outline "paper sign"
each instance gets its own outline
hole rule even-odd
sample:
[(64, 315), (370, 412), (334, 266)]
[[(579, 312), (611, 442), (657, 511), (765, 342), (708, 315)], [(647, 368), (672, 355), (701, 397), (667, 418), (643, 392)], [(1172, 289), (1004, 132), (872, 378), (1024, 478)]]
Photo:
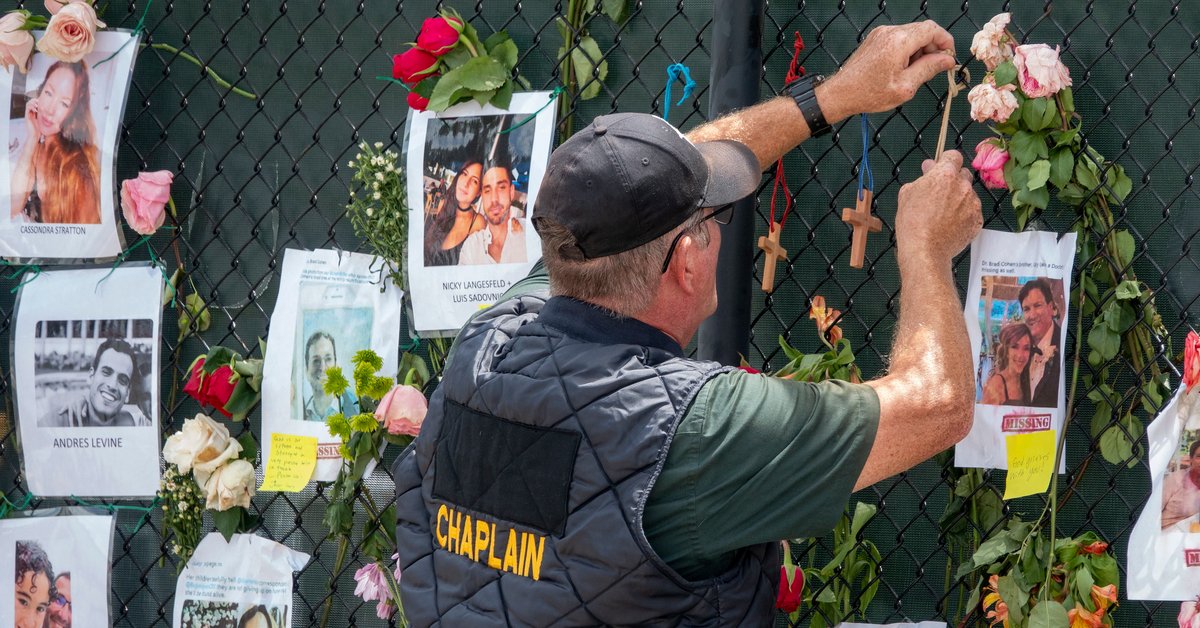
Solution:
[(1006, 437), (1008, 469), (1006, 488), (1003, 499), (1007, 500), (1047, 491), (1053, 470), (1056, 444), (1056, 430), (1042, 431), (1010, 435)]
[(299, 492), (307, 485), (316, 466), (317, 437), (278, 433), (271, 433), (271, 455), (267, 463), (261, 490), (292, 492)]

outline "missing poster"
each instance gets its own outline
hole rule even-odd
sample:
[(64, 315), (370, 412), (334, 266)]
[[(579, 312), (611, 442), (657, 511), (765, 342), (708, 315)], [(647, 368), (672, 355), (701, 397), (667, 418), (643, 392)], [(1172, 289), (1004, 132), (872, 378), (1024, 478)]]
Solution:
[(1187, 393), (1181, 384), (1179, 391), (1147, 429), (1151, 494), (1131, 533), (1128, 548), (1128, 580), (1126, 595), (1131, 600), (1194, 600), (1200, 593), (1200, 389)]
[[(109, 580), (110, 558), (115, 518), (109, 515), (79, 514), (50, 516), (36, 515), (0, 520), (0, 565), (15, 571), (15, 582), (4, 577), (0, 582), (14, 586), (13, 595), (0, 593), (0, 600), (12, 600), (12, 603), (0, 603), (0, 625), (21, 628), (106, 628), (112, 625), (109, 614)], [(86, 512), (79, 508), (51, 509), (49, 514)]]
[(12, 68), (0, 69), (0, 94), (8, 94), (8, 123), (0, 126), (0, 173), (0, 202), (0, 255), (8, 258), (79, 259), (113, 257), (123, 249), (120, 224), (116, 211), (114, 169), (117, 142), (139, 36), (127, 31), (97, 32), (95, 50), (77, 63), (67, 63), (43, 54), (34, 54), (30, 71), (25, 75)]
[(352, 358), (359, 350), (372, 349), (383, 359), (381, 374), (395, 374), (397, 367), (402, 291), (389, 281), (371, 255), (325, 250), (307, 251), (287, 249), (284, 256), (278, 297), (272, 314), (264, 366), (263, 405), (263, 469), (267, 468), (272, 433), (317, 437), (317, 466), (312, 479), (319, 481), (334, 481), (343, 459), (339, 452), (340, 440), (329, 433), (325, 420), (334, 413), (350, 416), (359, 412), (358, 400), (351, 389), (339, 398), (324, 394), (325, 370), (337, 365), (351, 381)]
[(290, 625), (293, 588), (293, 573), (306, 565), (310, 556), (281, 544), (252, 534), (234, 534), (228, 543), (219, 533), (213, 532), (203, 538), (177, 581), (172, 625), (179, 628), (285, 628)]
[[(955, 447), (955, 465), (960, 467), (1007, 468), (1006, 436), (1051, 430), (1060, 433), (1065, 410), (1064, 359), (1071, 274), (1075, 248), (1075, 234), (1040, 232), (1013, 233), (983, 230), (971, 246), (971, 271), (964, 308), (976, 374), (976, 397), (973, 427), (967, 437)], [(1066, 471), (1063, 459), (1059, 472)]]
[(458, 105), (438, 115), (431, 112), (410, 112), (407, 152), (407, 187), (410, 218), (408, 262), (415, 328), (423, 333), (458, 330), (475, 311), (496, 301), (515, 282), (523, 277), (540, 256), (540, 241), (529, 220), (550, 150), (555, 108), (548, 105), (550, 92), (515, 93), (509, 111), (472, 102)]
[(15, 328), (12, 335), (13, 373), (24, 466), (32, 493), (47, 497), (152, 497), (158, 489), (160, 436), (158, 427), (159, 331), (163, 283), (161, 271), (151, 265), (130, 263), (115, 269), (105, 268), (46, 271), (22, 287), (18, 297)]

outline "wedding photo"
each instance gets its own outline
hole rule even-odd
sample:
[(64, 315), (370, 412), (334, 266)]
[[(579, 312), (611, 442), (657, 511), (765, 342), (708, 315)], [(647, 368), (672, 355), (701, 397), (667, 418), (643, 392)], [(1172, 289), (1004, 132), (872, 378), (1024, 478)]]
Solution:
[(983, 338), (979, 371), (977, 375), (976, 402), (983, 405), (1053, 408), (1058, 405), (1061, 364), (1060, 338), (1064, 300), (1062, 280), (1043, 277), (1026, 277), (982, 275), (982, 292), (979, 299), (979, 323)]

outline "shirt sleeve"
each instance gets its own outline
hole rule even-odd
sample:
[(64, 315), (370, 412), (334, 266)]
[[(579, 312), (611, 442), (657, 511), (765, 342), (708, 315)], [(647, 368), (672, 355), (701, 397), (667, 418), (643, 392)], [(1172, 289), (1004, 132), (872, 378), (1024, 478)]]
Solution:
[(879, 401), (872, 387), (838, 381), (805, 383), (736, 371), (715, 377), (701, 389), (676, 432), (663, 469), (646, 505), (643, 525), (650, 543), (664, 560), (684, 576), (695, 579), (715, 576), (728, 567), (736, 550), (759, 543), (821, 535), (836, 525), (867, 459), (879, 422)]

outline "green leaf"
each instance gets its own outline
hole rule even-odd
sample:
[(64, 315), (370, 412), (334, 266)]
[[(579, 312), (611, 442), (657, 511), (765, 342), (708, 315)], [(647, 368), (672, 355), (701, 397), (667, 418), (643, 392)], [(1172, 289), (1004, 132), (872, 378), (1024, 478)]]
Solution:
[(1043, 185), (1036, 189), (1025, 189), (1019, 190), (1014, 194), (1014, 198), (1020, 202), (1041, 209), (1045, 209), (1049, 201), (1049, 190)]
[(457, 68), (438, 79), (429, 98), (428, 110), (436, 112), (443, 111), (466, 95), (469, 97), (469, 90), (462, 84), (460, 75), (456, 74)]
[(495, 95), (497, 90), (489, 90), (485, 91), (475, 91), (470, 94), (471, 98), (475, 100), (478, 104), (483, 105), (487, 104)]
[(232, 535), (236, 533), (241, 526), (244, 509), (240, 507), (234, 507), (223, 511), (214, 511), (213, 516), (215, 526), (227, 542), (231, 539)]
[(1027, 187), (1027, 183), (1029, 174), (1029, 167), (1018, 166), (1015, 159), (1010, 159), (1005, 163), (1004, 170), (1005, 181), (1007, 186), (1010, 190), (1019, 190)]
[(601, 7), (602, 13), (609, 17), (615, 23), (620, 24), (626, 20), (628, 16), (628, 0), (603, 0)]
[(1007, 605), (1009, 610), (1009, 617), (1012, 625), (1020, 625), (1024, 618), (1021, 608), (1025, 605), (1028, 600), (1028, 592), (1024, 590), (1015, 583), (1013, 577), (1005, 575), (998, 578), (997, 590), (1001, 597)]
[(851, 539), (856, 539), (864, 526), (873, 518), (877, 511), (877, 506), (859, 501), (856, 505), (851, 526)]
[(1116, 290), (1116, 298), (1124, 300), (1137, 298), (1141, 293), (1139, 283), (1134, 280), (1123, 280), (1118, 286)]
[(510, 105), (514, 89), (514, 85), (513, 81), (507, 81), (505, 85), (495, 91), (495, 95), (491, 99), (490, 103), (498, 108), (507, 110)]
[(1096, 610), (1091, 600), (1091, 588), (1095, 582), (1094, 578), (1089, 570), (1085, 569), (1080, 569), (1073, 572), (1073, 593), (1075, 598), (1079, 601), (1090, 611)]
[(1077, 161), (1074, 170), (1076, 178), (1081, 186), (1089, 192), (1099, 187), (1100, 183), (1095, 173), (1095, 167), (1090, 158), (1085, 156)]
[(1042, 144), (1044, 150), (1044, 142), (1040, 136), (1034, 133), (1022, 130), (1017, 132), (1009, 143), (1009, 151), (1012, 157), (1021, 165), (1029, 165), (1038, 158), (1038, 150), (1037, 145)]
[(1117, 425), (1112, 425), (1102, 434), (1099, 442), (1101, 453), (1105, 460), (1112, 464), (1117, 465), (1125, 464), (1134, 458), (1133, 451), (1133, 444), (1123, 430)]
[(1000, 533), (994, 536), (982, 544), (972, 557), (972, 561), (976, 567), (980, 567), (994, 563), (1001, 557), (1014, 551), (1020, 546), (1019, 542), (1015, 541), (1007, 534)]
[[(508, 70), (512, 70), (516, 66), (518, 58), (518, 50), (516, 45), (505, 31), (501, 31), (488, 39), (487, 47), (489, 56), (498, 61)], [(504, 36), (499, 39), (495, 39), (500, 35)]]
[(1060, 102), (1068, 114), (1074, 112), (1073, 92), (1070, 87), (1061, 89), (1057, 95)]
[(1055, 143), (1055, 147), (1062, 147), (1070, 145), (1073, 143), (1079, 132), (1079, 127), (1074, 127), (1064, 131), (1057, 131), (1052, 133), (1051, 136)]
[(1116, 164), (1110, 172), (1110, 180), (1111, 194), (1119, 202), (1123, 202), (1132, 189), (1132, 181), (1125, 173), (1123, 168)]
[(1117, 563), (1115, 559), (1111, 554), (1106, 552), (1106, 553), (1090, 557), (1088, 561), (1088, 567), (1094, 577), (1096, 586), (1104, 587), (1110, 584), (1119, 584), (1119, 576)]
[(441, 57), (440, 61), (448, 68), (456, 68), (464, 64), (471, 59), (474, 58), (467, 47), (462, 45), (457, 45)]
[(1068, 613), (1064, 607), (1058, 602), (1051, 600), (1039, 602), (1032, 610), (1029, 619), (1028, 628), (1065, 628), (1069, 623)]
[(201, 369), (207, 374), (211, 374), (224, 365), (226, 365), (233, 361), (236, 355), (232, 350), (221, 346), (213, 346), (206, 355), (204, 365)]
[(993, 78), (997, 87), (1009, 84), (1014, 83), (1017, 77), (1017, 71), (1014, 64), (1011, 60), (1007, 60), (997, 66), (993, 73)]
[(602, 82), (606, 79), (608, 67), (596, 41), (589, 35), (585, 35), (579, 41), (577, 46), (571, 50), (571, 58), (578, 86), (581, 90), (579, 96), (581, 100), (587, 100), (593, 98), (599, 94), (602, 86)]
[(254, 440), (252, 432), (247, 431), (236, 439), (242, 447), (241, 458), (250, 462), (253, 464), (256, 460), (258, 449), (256, 441)]
[(1029, 98), (1021, 107), (1021, 118), (1024, 123), (1030, 130), (1037, 131), (1044, 129), (1046, 125), (1043, 122), (1048, 104), (1047, 98)]
[(508, 70), (501, 62), (489, 56), (482, 56), (473, 58), (460, 67), (455, 69), (443, 76), (443, 80), (457, 72), (459, 80), (464, 88), (474, 91), (488, 91), (496, 89), (503, 85), (508, 79)]
[(1106, 361), (1115, 357), (1120, 347), (1120, 335), (1112, 330), (1106, 325), (1093, 325), (1087, 336), (1088, 346), (1098, 354), (1101, 361)]
[(1044, 187), (1049, 178), (1051, 167), (1051, 162), (1047, 160), (1037, 160), (1029, 167), (1026, 188), (1033, 190)]
[(244, 418), (254, 406), (260, 398), (260, 393), (252, 388), (248, 380), (240, 379), (236, 385), (229, 399), (225, 404), (224, 409), (235, 417), (239, 417)]
[(1050, 158), (1050, 166), (1049, 179), (1052, 184), (1061, 189), (1069, 183), (1074, 167), (1074, 157), (1072, 151), (1068, 148), (1059, 148), (1052, 152)]
[(1114, 238), (1116, 242), (1117, 252), (1120, 258), (1117, 262), (1121, 266), (1126, 265), (1133, 260), (1135, 248), (1135, 242), (1133, 237), (1129, 231), (1125, 230), (1119, 230), (1114, 233)]

